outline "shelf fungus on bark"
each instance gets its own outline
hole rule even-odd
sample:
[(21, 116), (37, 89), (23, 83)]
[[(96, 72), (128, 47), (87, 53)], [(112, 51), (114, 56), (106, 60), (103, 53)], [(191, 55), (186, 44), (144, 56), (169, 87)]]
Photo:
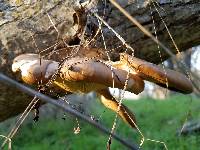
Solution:
[[(23, 81), (31, 85), (43, 84), (47, 83), (56, 72), (55, 78), (52, 81), (52, 86), (63, 90), (67, 92), (78, 93), (87, 93), (91, 91), (96, 91), (100, 95), (102, 104), (103, 104), (108, 108), (116, 112), (118, 107), (119, 103), (109, 92), (108, 87), (113, 87), (121, 89), (124, 89), (125, 83), (127, 79), (126, 89), (124, 90), (137, 94), (141, 93), (144, 89), (144, 80), (150, 81), (167, 88), (184, 93), (192, 93), (192, 86), (189, 80), (182, 74), (172, 70), (166, 69), (166, 72), (161, 68), (156, 65), (150, 63), (131, 56), (127, 54), (121, 54), (120, 61), (111, 63), (103, 60), (88, 59), (85, 57), (76, 57), (67, 59), (64, 63), (60, 66), (58, 62), (41, 58), (36, 54), (22, 54), (14, 59), (12, 67), (13, 72), (21, 71), (21, 76)], [(134, 115), (127, 107), (122, 104), (118, 113), (121, 118), (126, 122), (133, 127), (135, 127), (135, 119)]]
[(122, 66), (128, 63), (128, 64), (132, 70), (136, 71), (141, 78), (148, 81), (152, 82), (161, 86), (169, 89), (175, 91), (186, 94), (192, 93), (193, 92), (193, 88), (192, 84), (188, 78), (184, 75), (181, 73), (167, 68), (163, 68), (159, 66), (140, 59), (135, 57), (131, 57), (130, 55), (123, 53), (120, 56), (121, 67)]

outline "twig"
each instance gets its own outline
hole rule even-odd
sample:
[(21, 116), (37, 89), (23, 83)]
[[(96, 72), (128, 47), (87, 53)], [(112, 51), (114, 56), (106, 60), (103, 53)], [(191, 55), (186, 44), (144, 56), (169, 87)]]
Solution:
[(9, 141), (8, 144), (8, 150), (11, 150), (12, 148), (12, 142), (11, 138), (8, 137), (3, 135), (0, 135), (0, 137), (4, 138)]
[(2, 149), (10, 138), (11, 139), (12, 139), (14, 135), (15, 135), (19, 128), (22, 124), (28, 115), (34, 107), (35, 105), (38, 101), (37, 97), (34, 97), (31, 102), (30, 102), (28, 106), (24, 111), (20, 117), (17, 121), (12, 129), (9, 133), (7, 137), (9, 138), (6, 138), (1, 146)]
[(104, 19), (97, 14), (98, 13), (93, 13), (96, 18), (97, 18), (106, 26), (111, 30), (122, 43), (122, 44), (126, 46), (126, 48), (131, 50), (133, 53), (134, 55), (134, 49), (125, 41), (123, 37), (119, 36), (121, 35), (117, 33), (107, 22), (103, 20)]
[[(162, 48), (164, 49), (167, 54), (173, 58), (174, 58), (175, 62), (185, 69), (187, 70), (191, 70), (181, 62), (178, 61), (176, 57), (175, 59), (175, 56), (169, 48), (168, 48), (161, 42), (157, 39), (144, 27), (133, 17), (123, 8), (114, 0), (109, 0), (118, 10), (119, 8), (120, 13), (121, 12), (134, 24), (146, 35), (149, 37), (157, 44)], [(193, 77), (197, 78), (197, 76), (190, 71), (190, 73)]]
[[(32, 96), (35, 96), (45, 102), (50, 103), (62, 109), (66, 112), (76, 117), (85, 121), (101, 131), (102, 132), (108, 135), (110, 135), (111, 134), (110, 131), (105, 128), (105, 127), (91, 119), (90, 117), (86, 116), (75, 110), (69, 107), (66, 107), (64, 103), (65, 102), (57, 101), (47, 96), (30, 88), (19, 83), (12, 79), (1, 73), (0, 74), (0, 82), (10, 85)], [(137, 150), (140, 148), (134, 144), (129, 143), (131, 142), (126, 141), (117, 135), (116, 134), (112, 134), (113, 137), (115, 139), (128, 148), (133, 150)]]

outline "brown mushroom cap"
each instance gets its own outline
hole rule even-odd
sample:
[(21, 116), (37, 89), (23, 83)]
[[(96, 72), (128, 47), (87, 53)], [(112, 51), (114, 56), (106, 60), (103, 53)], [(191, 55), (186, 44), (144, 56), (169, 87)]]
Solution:
[(193, 88), (192, 84), (188, 78), (184, 75), (183, 74), (173, 70), (165, 68), (165, 69), (162, 68), (156, 65), (137, 58), (136, 58), (124, 53), (120, 55), (120, 59), (122, 62), (122, 64), (126, 64), (128, 63), (132, 68), (133, 69), (138, 72), (139, 76), (145, 80), (156, 83), (157, 84), (161, 86), (169, 89), (172, 90), (183, 93), (188, 94), (193, 92)]
[[(78, 92), (85, 93), (98, 90), (107, 88), (108, 87), (112, 87), (114, 82), (114, 87), (121, 89), (124, 88), (128, 72), (125, 70), (113, 68), (112, 71), (109, 66), (101, 62), (96, 62), (98, 61), (92, 59), (85, 61), (86, 58), (74, 57), (76, 58), (67, 59), (59, 71), (60, 73), (53, 82), (53, 84), (67, 91), (74, 92)], [(36, 84), (39, 82), (46, 83), (51, 75), (58, 69), (58, 62), (53, 62), (55, 61), (41, 59), (35, 54), (24, 54), (15, 58), (12, 67), (13, 72), (21, 71), (22, 78), (26, 83), (31, 84)], [(126, 90), (136, 94), (138, 94), (143, 91), (144, 87), (144, 82), (137, 74), (130, 74), (126, 88)], [(51, 64), (53, 66), (51, 69)]]
[(53, 61), (49, 60), (40, 59), (38, 55), (36, 54), (24, 54), (17, 56), (14, 60), (12, 66), (12, 71), (14, 72), (21, 71), (21, 74), (23, 81), (29, 84), (37, 84), (38, 82), (42, 82), (44, 83), (49, 79), (45, 78), (46, 70), (49, 64), (53, 63), (51, 62)]
[[(60, 76), (66, 81), (74, 81), (79, 82), (83, 81), (87, 83), (95, 83), (99, 85), (104, 85), (104, 89), (106, 87), (112, 87), (114, 81), (114, 85), (116, 88), (123, 89), (124, 87), (128, 72), (124, 70), (113, 68), (111, 71), (111, 68), (103, 63), (92, 60), (84, 61), (84, 58), (81, 58), (78, 57), (67, 60), (61, 68), (60, 72), (61, 74)], [(144, 82), (138, 75), (130, 74), (130, 76), (128, 80), (128, 84), (126, 90), (136, 94), (138, 94), (143, 91), (144, 87)]]

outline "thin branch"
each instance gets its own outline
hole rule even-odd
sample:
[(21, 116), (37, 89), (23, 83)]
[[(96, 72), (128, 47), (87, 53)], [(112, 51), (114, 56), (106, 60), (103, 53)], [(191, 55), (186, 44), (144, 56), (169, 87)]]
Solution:
[(175, 56), (169, 48), (168, 48), (161, 42), (152, 35), (150, 31), (149, 31), (144, 27), (133, 17), (123, 8), (114, 0), (108, 0), (118, 9), (120, 9), (118, 10), (124, 14), (124, 16), (125, 16), (135, 25), (147, 36), (149, 37), (157, 44), (162, 48), (164, 49), (167, 54), (173, 58), (174, 58), (175, 62), (181, 66), (181, 67), (190, 72), (190, 73), (193, 77), (197, 78), (197, 76), (191, 72), (189, 68), (183, 63), (178, 61), (176, 57), (175, 59)]
[(131, 142), (126, 141), (117, 135), (115, 134), (110, 133), (110, 131), (105, 128), (105, 127), (98, 123), (93, 120), (87, 116), (86, 116), (75, 110), (69, 107), (66, 107), (64, 103), (60, 101), (58, 101), (47, 96), (30, 88), (19, 83), (12, 79), (1, 73), (0, 74), (0, 82), (1, 82), (14, 87), (32, 96), (36, 96), (41, 100), (45, 102), (50, 103), (60, 108), (64, 111), (76, 117), (85, 121), (91, 125), (98, 129), (102, 132), (108, 135), (112, 134), (113, 138), (115, 139), (128, 148), (133, 150), (137, 150), (140, 148), (134, 144), (129, 143)]
[(10, 138), (11, 139), (12, 139), (22, 124), (28, 115), (34, 107), (38, 101), (37, 97), (34, 97), (31, 102), (30, 102), (28, 106), (24, 111), (20, 117), (17, 121), (12, 129), (9, 133), (7, 137), (9, 138), (6, 138), (1, 146), (2, 149)]
[[(158, 44), (158, 46), (159, 46), (164, 49), (167, 53), (168, 54), (173, 57), (175, 56), (169, 48), (168, 48), (161, 42), (155, 37), (144, 27), (133, 17), (124, 9), (114, 0), (110, 0), (111, 3), (117, 8), (134, 24), (146, 35), (151, 38), (154, 42)], [(159, 14), (159, 15), (161, 18), (161, 19), (164, 24), (171, 39), (178, 53), (180, 53), (180, 51), (177, 46), (169, 30), (161, 16), (159, 12), (155, 6), (154, 4), (154, 6)], [(180, 62), (175, 58), (176, 63), (186, 70), (190, 79), (191, 79), (189, 73), (195, 77), (196, 77), (184, 63)], [(152, 139), (147, 139), (147, 140), (160, 143), (165, 145), (165, 149), (168, 149), (165, 143), (160, 141), (150, 140)]]
[(146, 35), (151, 38), (154, 42), (164, 49), (170, 56), (174, 57), (174, 55), (171, 51), (170, 49), (169, 49), (162, 43), (157, 39), (144, 27), (133, 17), (123, 8), (114, 0), (110, 0), (111, 3), (121, 12), (134, 24)]
[(111, 30), (122, 43), (122, 44), (126, 46), (126, 48), (131, 50), (133, 53), (134, 55), (134, 49), (125, 41), (123, 37), (121, 37), (121, 35), (114, 30), (107, 22), (103, 20), (104, 19), (97, 14), (98, 13), (93, 13), (95, 17), (99, 19), (103, 24)]
[(8, 137), (3, 135), (0, 135), (1, 138), (6, 138), (4, 139), (8, 140), (8, 150), (12, 150), (12, 142), (11, 138)]

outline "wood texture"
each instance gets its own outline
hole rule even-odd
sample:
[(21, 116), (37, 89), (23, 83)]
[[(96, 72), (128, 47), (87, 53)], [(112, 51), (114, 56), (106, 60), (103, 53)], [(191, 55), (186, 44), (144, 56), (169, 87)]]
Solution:
[[(73, 44), (77, 40), (71, 41), (80, 31), (83, 28), (79, 27), (84, 25), (84, 21), (78, 20), (76, 16), (78, 13), (84, 15), (80, 17), (84, 20), (85, 13), (77, 11), (77, 0), (65, 1), (58, 0), (49, 2), (43, 1), (35, 1), (31, 3), (27, 2), (17, 1), (19, 3), (14, 3), (11, 1), (0, 1), (0, 71), (14, 78), (16, 78), (11, 71), (11, 64), (15, 56), (16, 56), (22, 53), (32, 52), (37, 52), (49, 47), (64, 39), (69, 44)], [(175, 0), (174, 1), (162, 0), (160, 5), (165, 11), (161, 11), (161, 14), (164, 19), (181, 51), (185, 50), (200, 43), (200, 2), (197, 0), (189, 0), (185, 1)], [(105, 19), (135, 50), (135, 56), (155, 63), (160, 63), (161, 61), (158, 51), (157, 45), (153, 43), (150, 39), (145, 36), (133, 25), (115, 8), (109, 3), (106, 9)], [(0, 83), (0, 121), (2, 121), (18, 114), (23, 111), (27, 104), (30, 102), (31, 98), (15, 90)], [(154, 34), (154, 27), (151, 15), (150, 5), (145, 0), (141, 0), (136, 3), (132, 0), (127, 1), (121, 0), (117, 0), (131, 15), (135, 17), (148, 29)], [(176, 53), (171, 41), (163, 24), (153, 5), (151, 5), (158, 36), (158, 39), (162, 41), (165, 45), (169, 47)], [(108, 48), (116, 48), (117, 46), (121, 46), (121, 42), (105, 27), (103, 29), (106, 42)], [(118, 58), (118, 53), (123, 51), (126, 49), (117, 49), (110, 57), (114, 60)], [(91, 27), (96, 26), (93, 24), (98, 24), (94, 17), (91, 17), (87, 25)], [(97, 8), (99, 14), (103, 14), (104, 8), (102, 4), (98, 4)], [(162, 49), (162, 61), (169, 57)], [(97, 47), (104, 48), (102, 43), (96, 43)], [(55, 24), (56, 30), (54, 27)]]

